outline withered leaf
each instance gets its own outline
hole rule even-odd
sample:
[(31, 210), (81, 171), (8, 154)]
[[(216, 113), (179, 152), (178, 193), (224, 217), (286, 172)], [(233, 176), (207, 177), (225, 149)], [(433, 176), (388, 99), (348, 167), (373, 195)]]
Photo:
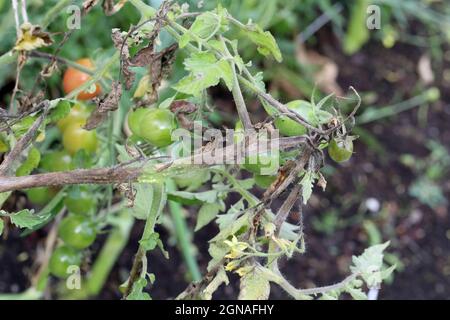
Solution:
[(193, 121), (186, 115), (194, 112), (199, 108), (195, 104), (186, 100), (176, 100), (178, 101), (173, 101), (169, 107), (170, 110), (174, 113), (175, 113), (179, 124), (181, 127), (189, 130), (193, 129), (194, 125)]
[(105, 120), (107, 116), (109, 111), (115, 111), (118, 107), (118, 103), (122, 95), (122, 91), (120, 82), (113, 81), (111, 90), (106, 97), (101, 99), (97, 99), (97, 108), (93, 111), (88, 119), (86, 125), (83, 127), (87, 130), (91, 130), (97, 127)]
[(134, 72), (129, 68), (132, 66), (130, 60), (129, 48), (126, 39), (122, 34), (119, 29), (112, 29), (112, 38), (115, 48), (120, 51), (121, 66), (122, 70), (121, 71), (124, 77), (125, 81), (125, 87), (128, 91), (134, 82), (135, 76)]
[(25, 22), (20, 28), (19, 35), (15, 45), (14, 49), (18, 51), (29, 51), (45, 46), (50, 46), (53, 42), (49, 34), (49, 33), (42, 31), (41, 27), (36, 25), (32, 25), (31, 23)]
[(190, 113), (195, 112), (198, 108), (196, 107), (198, 106), (193, 103), (189, 101), (185, 100), (178, 100), (174, 101), (170, 104), (169, 109), (174, 113)]

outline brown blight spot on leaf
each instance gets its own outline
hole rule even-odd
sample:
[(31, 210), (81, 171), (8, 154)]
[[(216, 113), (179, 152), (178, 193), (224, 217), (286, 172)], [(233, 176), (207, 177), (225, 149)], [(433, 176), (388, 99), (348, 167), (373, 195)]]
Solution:
[(96, 99), (97, 107), (92, 113), (88, 119), (84, 129), (89, 130), (95, 129), (97, 127), (106, 119), (108, 112), (115, 111), (118, 107), (118, 103), (121, 97), (122, 93), (121, 83), (114, 81), (110, 92), (105, 98), (100, 99)]

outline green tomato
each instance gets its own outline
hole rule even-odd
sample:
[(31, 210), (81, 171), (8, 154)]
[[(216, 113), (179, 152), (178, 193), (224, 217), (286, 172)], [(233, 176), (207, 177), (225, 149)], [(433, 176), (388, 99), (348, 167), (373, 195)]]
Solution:
[(66, 151), (56, 151), (47, 154), (42, 157), (40, 164), (41, 168), (48, 172), (52, 172), (67, 171), (73, 169), (72, 160), (70, 154)]
[(76, 249), (63, 245), (54, 250), (49, 262), (49, 269), (51, 273), (55, 276), (62, 278), (66, 278), (69, 276), (68, 269), (71, 266), (79, 266), (81, 262), (81, 254)]
[(86, 214), (96, 207), (97, 202), (92, 193), (86, 188), (81, 187), (75, 191), (69, 192), (64, 201), (65, 206), (67, 207), (68, 211), (73, 213), (83, 215), (81, 214)]
[(25, 192), (30, 202), (31, 202), (39, 206), (45, 205), (46, 204), (52, 199), (55, 194), (56, 193), (54, 189), (52, 189), (45, 187), (36, 187), (38, 188), (34, 188), (26, 190)]
[(76, 122), (76, 123), (80, 123), (84, 124), (89, 116), (90, 113), (85, 105), (80, 103), (78, 103), (73, 106), (72, 107), (68, 115), (62, 119), (57, 122), (57, 126), (60, 130), (60, 131), (64, 133), (64, 132), (68, 126)]
[(75, 122), (68, 125), (65, 129), (63, 135), (63, 142), (64, 149), (73, 155), (80, 150), (84, 150), (89, 153), (94, 153), (97, 148), (97, 138), (95, 130), (89, 131), (82, 128), (83, 124), (79, 122)]
[(260, 175), (256, 174), (255, 173), (254, 178), (256, 185), (260, 187), (265, 189), (267, 188), (276, 180), (277, 176), (275, 175)]
[(143, 119), (144, 115), (148, 113), (152, 109), (144, 108), (137, 108), (136, 110), (132, 111), (129, 112), (128, 117), (128, 124), (129, 128), (133, 134), (134, 135), (138, 137), (141, 137), (140, 132), (141, 132), (140, 128), (141, 120)]
[(164, 147), (170, 145), (172, 142), (171, 134), (176, 127), (175, 116), (170, 110), (164, 109), (152, 109), (145, 113), (139, 123), (139, 132), (140, 136), (148, 142), (157, 147)]
[(328, 148), (328, 152), (331, 158), (335, 161), (339, 163), (339, 162), (343, 162), (349, 160), (353, 152), (353, 143), (351, 139), (347, 139), (344, 141), (337, 141), (334, 139), (329, 143)]
[(96, 237), (96, 229), (94, 224), (87, 218), (81, 215), (71, 215), (62, 220), (59, 229), (59, 235), (66, 245), (80, 250), (88, 247), (95, 241)]
[[(298, 136), (306, 134), (307, 130), (304, 126), (286, 116), (280, 116), (274, 120), (275, 127), (280, 131), (281, 135), (288, 136)], [(296, 100), (288, 103), (286, 105), (287, 108), (296, 112), (301, 116), (307, 121), (314, 126), (318, 126), (318, 121), (314, 115), (313, 108), (310, 102), (302, 100)]]

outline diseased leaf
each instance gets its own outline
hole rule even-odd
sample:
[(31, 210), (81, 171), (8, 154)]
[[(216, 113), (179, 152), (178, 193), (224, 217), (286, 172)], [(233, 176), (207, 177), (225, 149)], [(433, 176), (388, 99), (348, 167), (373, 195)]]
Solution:
[(23, 51), (29, 51), (37, 49), (42, 47), (51, 45), (53, 42), (51, 38), (49, 33), (42, 31), (41, 27), (36, 25), (32, 25), (31, 23), (27, 22), (21, 25), (18, 38), (14, 48), (14, 50)]
[(115, 111), (118, 107), (118, 105), (122, 95), (122, 87), (119, 81), (113, 81), (111, 87), (111, 91), (107, 95), (107, 96), (101, 99), (96, 99), (97, 107), (90, 115), (84, 127), (87, 130), (91, 130), (96, 128), (106, 119), (109, 112)]

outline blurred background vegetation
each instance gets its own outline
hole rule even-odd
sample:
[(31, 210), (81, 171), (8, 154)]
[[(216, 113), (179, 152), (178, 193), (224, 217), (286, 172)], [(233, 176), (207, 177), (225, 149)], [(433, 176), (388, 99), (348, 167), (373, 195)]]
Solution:
[[(316, 191), (305, 211), (305, 223), (307, 239), (307, 253), (286, 263), (285, 273), (296, 286), (323, 285), (340, 279), (345, 275), (352, 254), (369, 245), (391, 240), (388, 262), (397, 264), (397, 271), (388, 285), (381, 292), (381, 298), (434, 299), (450, 297), (450, 220), (449, 216), (450, 174), (450, 2), (443, 0), (374, 1), (290, 0), (188, 1), (191, 7), (213, 8), (220, 3), (241, 21), (253, 20), (273, 34), (282, 50), (284, 61), (280, 64), (254, 55), (254, 48), (249, 44), (241, 53), (244, 58), (253, 60), (254, 67), (264, 70), (266, 83), (272, 94), (283, 101), (324, 96), (331, 92), (344, 96), (349, 86), (355, 87), (363, 99), (355, 130), (360, 138), (355, 144), (355, 153), (349, 162), (341, 165), (327, 162), (326, 170), (328, 183), (326, 192)], [(126, 30), (139, 21), (139, 15), (131, 5), (127, 5), (117, 14), (107, 18), (98, 7), (82, 20), (82, 28), (73, 34), (60, 53), (62, 57), (74, 60), (88, 55), (99, 65), (115, 51), (108, 30), (115, 28)], [(17, 292), (27, 288), (26, 270), (31, 264), (32, 240), (10, 237), (7, 242), (0, 242), (0, 292)], [(175, 295), (186, 286), (186, 270), (170, 228), (161, 232), (169, 243), (170, 261), (166, 263), (160, 253), (152, 253), (153, 271), (159, 280), (152, 297), (163, 298)], [(217, 125), (232, 127), (236, 119), (232, 98), (223, 90), (215, 87), (211, 104), (216, 107), (212, 117)], [(16, 35), (10, 1), (0, 0), (0, 56), (13, 48)], [(139, 234), (136, 230), (110, 277), (111, 285), (106, 286), (100, 297), (117, 298), (114, 287), (129, 267)], [(60, 1), (28, 0), (28, 12), (33, 23), (44, 23)], [(7, 106), (14, 83), (15, 65), (0, 66), (0, 106)], [(195, 234), (194, 241), (198, 251), (197, 259), (202, 267), (208, 262), (206, 243), (216, 231), (215, 226), (209, 226)], [(31, 90), (45, 60), (31, 59), (21, 76), (23, 91)], [(366, 14), (365, 9), (369, 3), (381, 7), (381, 29), (369, 31), (365, 26)], [(56, 43), (60, 42), (68, 14), (62, 9), (49, 28)], [(46, 85), (46, 93), (50, 99), (62, 96), (61, 73), (51, 76)], [(254, 120), (262, 120), (267, 115), (255, 98), (249, 105)], [(236, 287), (221, 290), (222, 297), (234, 296)], [(187, 218), (190, 225), (195, 226), (195, 209)], [(180, 77), (181, 69), (176, 64), (172, 81)], [(273, 298), (287, 298), (275, 288), (272, 293)], [(157, 8), (161, 1), (147, 1)], [(81, 5), (82, 1), (64, 1)]]

